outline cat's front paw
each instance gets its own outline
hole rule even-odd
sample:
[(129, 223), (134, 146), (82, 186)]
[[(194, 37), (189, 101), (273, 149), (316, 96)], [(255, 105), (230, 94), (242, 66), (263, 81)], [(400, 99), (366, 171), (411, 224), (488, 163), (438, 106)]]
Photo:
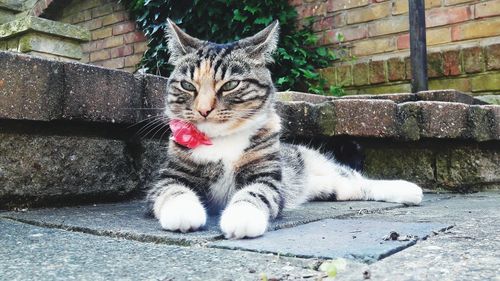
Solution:
[(230, 205), (224, 211), (221, 217), (220, 224), (221, 229), (226, 238), (240, 239), (246, 237), (251, 238), (261, 236), (266, 230), (268, 225), (269, 215), (264, 211), (247, 202), (238, 202)]
[(205, 225), (206, 221), (206, 212), (203, 206), (197, 197), (193, 194), (184, 194), (165, 201), (161, 207), (157, 216), (163, 229), (171, 231), (180, 231), (184, 233), (190, 231), (195, 231)]

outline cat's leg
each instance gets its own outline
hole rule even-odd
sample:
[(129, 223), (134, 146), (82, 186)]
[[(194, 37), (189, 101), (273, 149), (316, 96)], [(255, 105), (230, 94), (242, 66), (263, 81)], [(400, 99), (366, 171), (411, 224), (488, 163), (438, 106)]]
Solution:
[(166, 178), (157, 182), (150, 191), (147, 199), (150, 207), (154, 215), (159, 221), (163, 229), (171, 231), (179, 231), (183, 232), (194, 231), (205, 225), (207, 216), (205, 209), (197, 195), (189, 188), (170, 178)]
[(275, 185), (268, 182), (263, 181), (253, 183), (236, 192), (223, 212), (220, 221), (220, 226), (226, 238), (234, 238), (238, 239), (246, 237), (256, 237), (262, 235), (267, 229), (269, 220), (277, 217), (282, 207), (282, 199)]
[(304, 162), (307, 186), (305, 191), (307, 200), (329, 198), (333, 196), (339, 201), (348, 200), (371, 200), (410, 204), (419, 204), (423, 197), (422, 189), (414, 183), (402, 180), (373, 180), (365, 178), (362, 175), (348, 167), (339, 164), (316, 151), (301, 147), (301, 151)]

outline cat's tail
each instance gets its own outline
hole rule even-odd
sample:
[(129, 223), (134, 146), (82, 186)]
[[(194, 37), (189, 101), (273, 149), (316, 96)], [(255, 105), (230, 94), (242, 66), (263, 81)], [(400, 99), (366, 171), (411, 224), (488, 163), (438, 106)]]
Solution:
[(303, 159), (306, 179), (306, 186), (303, 197), (305, 201), (314, 200), (322, 200), (332, 198), (340, 201), (351, 200), (370, 200), (401, 203), (413, 205), (417, 205), (422, 201), (423, 195), (422, 189), (417, 184), (402, 180), (377, 180), (367, 179), (358, 172), (346, 166), (342, 165), (318, 152), (300, 145), (299, 150)]

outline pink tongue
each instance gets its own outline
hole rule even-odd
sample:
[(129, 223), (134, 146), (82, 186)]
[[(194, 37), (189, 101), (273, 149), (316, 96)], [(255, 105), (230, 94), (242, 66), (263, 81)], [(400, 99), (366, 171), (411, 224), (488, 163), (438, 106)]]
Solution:
[(183, 146), (190, 148), (194, 148), (200, 145), (212, 145), (212, 143), (206, 135), (200, 131), (191, 123), (177, 119), (174, 119), (169, 122), (169, 125), (172, 131), (172, 137), (174, 141)]

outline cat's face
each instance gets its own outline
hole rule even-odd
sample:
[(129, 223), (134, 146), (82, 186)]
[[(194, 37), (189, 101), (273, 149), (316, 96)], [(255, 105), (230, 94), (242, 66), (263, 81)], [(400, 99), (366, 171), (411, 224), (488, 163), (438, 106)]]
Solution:
[(200, 130), (213, 137), (232, 133), (264, 118), (271, 108), (274, 94), (274, 88), (269, 71), (265, 65), (271, 61), (271, 54), (276, 47), (278, 28), (277, 21), (254, 36), (227, 44), (218, 44), (199, 40), (188, 35), (169, 20), (168, 37), (169, 41), (170, 61), (175, 67), (169, 79), (166, 101), (166, 114), (168, 118), (185, 120), (195, 124)]

